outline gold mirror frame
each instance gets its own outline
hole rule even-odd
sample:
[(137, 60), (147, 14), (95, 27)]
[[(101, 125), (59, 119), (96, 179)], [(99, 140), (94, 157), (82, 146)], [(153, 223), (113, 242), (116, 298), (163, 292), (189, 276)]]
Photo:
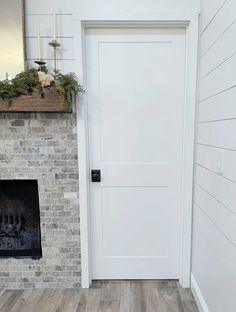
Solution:
[[(8, 1), (4, 0), (0, 0), (0, 40), (1, 44), (0, 59), (0, 80), (9, 79), (13, 78), (18, 73), (24, 70), (26, 66), (26, 60), (25, 37), (25, 0), (12, 0)], [(2, 11), (1, 9), (2, 4)]]

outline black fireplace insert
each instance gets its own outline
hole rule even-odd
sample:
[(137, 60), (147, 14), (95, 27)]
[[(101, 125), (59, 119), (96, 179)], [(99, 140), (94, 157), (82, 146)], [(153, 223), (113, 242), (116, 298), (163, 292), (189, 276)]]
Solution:
[(42, 257), (41, 237), (40, 228), (39, 196), (38, 193), (38, 184), (37, 180), (0, 180), (0, 257), (20, 257), (30, 257), (34, 259), (38, 259)]

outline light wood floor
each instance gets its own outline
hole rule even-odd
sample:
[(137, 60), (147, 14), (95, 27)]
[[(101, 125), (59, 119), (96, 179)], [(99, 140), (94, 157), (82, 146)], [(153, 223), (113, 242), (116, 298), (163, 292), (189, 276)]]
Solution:
[(91, 312), (181, 312), (198, 312), (198, 311), (190, 290), (183, 289), (174, 281), (114, 281), (110, 282), (94, 282), (90, 289), (61, 289), (55, 290), (51, 289), (21, 290), (6, 290), (0, 293), (0, 311), (3, 312)]

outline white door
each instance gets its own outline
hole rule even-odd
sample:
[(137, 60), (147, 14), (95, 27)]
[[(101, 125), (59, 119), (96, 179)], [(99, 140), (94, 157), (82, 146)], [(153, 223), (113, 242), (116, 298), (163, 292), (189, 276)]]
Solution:
[(92, 272), (92, 279), (179, 279), (181, 212), (181, 189), (182, 167), (185, 66), (185, 29), (131, 28), (87, 29), (85, 46), (86, 50), (87, 83), (90, 169), (101, 169), (101, 182), (90, 182)]

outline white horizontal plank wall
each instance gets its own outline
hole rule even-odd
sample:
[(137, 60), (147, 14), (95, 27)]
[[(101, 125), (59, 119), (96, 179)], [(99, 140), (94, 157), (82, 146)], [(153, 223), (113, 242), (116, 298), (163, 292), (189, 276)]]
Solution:
[(25, 0), (25, 11), (26, 15), (25, 18), (26, 40), (26, 58), (27, 62), (30, 67), (36, 66), (33, 61), (38, 58), (38, 39), (39, 29), (40, 27), (41, 43), (41, 57), (45, 60), (50, 71), (52, 70), (54, 65), (53, 58), (53, 51), (49, 44), (49, 42), (53, 39), (54, 33), (54, 13), (56, 12), (58, 21), (57, 40), (60, 42), (61, 46), (58, 51), (57, 55), (58, 61), (58, 68), (64, 73), (71, 72), (75, 72), (74, 64), (73, 31), (72, 27), (73, 11), (73, 1), (71, 0), (64, 1), (56, 0), (57, 1), (49, 0), (44, 0), (40, 1), (32, 0)]
[(77, 2), (79, 2), (79, 6), (81, 10), (92, 10), (115, 11), (119, 12), (128, 10), (131, 11), (135, 11), (154, 10), (169, 12), (177, 12), (190, 11), (199, 12), (199, 0), (177, 0), (179, 1), (173, 0), (115, 0), (81, 0)]
[(236, 266), (236, 154), (236, 42), (236, 0), (201, 0), (201, 8), (202, 16), (201, 20), (199, 74), (199, 95), (196, 146), (195, 166), (194, 201), (193, 234), (192, 273), (194, 281), (193, 285), (195, 294), (202, 294), (197, 298), (202, 311), (219, 312), (225, 311), (230, 312), (235, 312)]
[[(76, 72), (74, 61), (73, 49), (74, 43), (73, 35), (76, 31), (72, 29), (73, 21), (73, 14), (83, 11), (95, 12), (100, 11), (111, 12), (111, 14), (130, 11), (151, 11), (155, 10), (160, 12), (180, 12), (184, 11), (199, 12), (200, 0), (142, 0), (99, 0), (101, 1), (94, 0), (43, 0), (39, 1), (35, 0), (25, 0), (26, 14), (26, 50), (27, 62), (31, 67), (35, 65), (34, 60), (38, 58), (38, 41), (39, 25), (42, 38), (41, 42), (42, 46), (42, 57), (47, 61), (47, 65), (51, 71), (54, 65), (52, 48), (48, 44), (53, 38), (54, 21), (53, 21), (55, 10), (58, 17), (58, 41), (62, 44), (57, 56), (58, 60), (58, 67), (63, 72)], [(82, 56), (75, 56), (79, 58)]]

